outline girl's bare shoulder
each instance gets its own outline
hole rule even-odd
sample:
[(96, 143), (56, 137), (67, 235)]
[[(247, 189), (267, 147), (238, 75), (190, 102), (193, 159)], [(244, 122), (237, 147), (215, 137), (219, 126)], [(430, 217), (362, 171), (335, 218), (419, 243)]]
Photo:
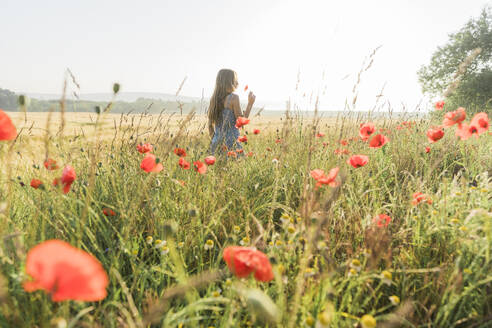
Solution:
[(231, 95), (231, 100), (234, 102), (239, 102), (239, 96), (237, 94), (233, 93), (229, 94)]

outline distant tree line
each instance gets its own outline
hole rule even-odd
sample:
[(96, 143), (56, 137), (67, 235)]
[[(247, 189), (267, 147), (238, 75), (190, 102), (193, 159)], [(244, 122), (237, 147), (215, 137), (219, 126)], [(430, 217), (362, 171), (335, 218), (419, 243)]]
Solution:
[(18, 106), (17, 103), (18, 96), (13, 92), (9, 90), (0, 88), (0, 108), (6, 110), (16, 110)]
[[(187, 102), (179, 103), (176, 101), (166, 101), (155, 99), (140, 98), (133, 102), (116, 101), (111, 105), (111, 113), (127, 113), (131, 112), (138, 113), (146, 112), (150, 113), (171, 112), (187, 114), (194, 109), (199, 113), (206, 110), (208, 103), (202, 103), (202, 110), (200, 102)], [(109, 104), (106, 102), (101, 102), (81, 100), (65, 100), (65, 110), (68, 112), (95, 112), (97, 107), (104, 109)], [(31, 112), (37, 112), (60, 111), (60, 100), (48, 100), (30, 99), (27, 106), (27, 110)], [(4, 89), (0, 89), (0, 108), (5, 110), (16, 111), (19, 109), (18, 102), (18, 95), (11, 91)]]

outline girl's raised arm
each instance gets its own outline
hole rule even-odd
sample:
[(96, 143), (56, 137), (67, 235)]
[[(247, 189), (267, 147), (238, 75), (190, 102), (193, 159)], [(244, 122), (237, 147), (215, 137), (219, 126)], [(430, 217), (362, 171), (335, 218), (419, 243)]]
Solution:
[(236, 118), (241, 116), (244, 117), (248, 118), (250, 114), (252, 108), (255, 101), (256, 97), (251, 91), (248, 96), (248, 104), (244, 113), (242, 112), (239, 100), (239, 98), (236, 94), (233, 98), (232, 103), (233, 110), (236, 117)]

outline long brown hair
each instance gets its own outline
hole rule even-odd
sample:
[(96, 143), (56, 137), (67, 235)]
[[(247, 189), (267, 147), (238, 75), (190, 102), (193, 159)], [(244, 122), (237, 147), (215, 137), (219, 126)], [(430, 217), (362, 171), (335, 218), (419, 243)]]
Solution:
[(209, 125), (214, 124), (221, 119), (222, 113), (224, 106), (225, 97), (229, 94), (235, 90), (238, 84), (236, 72), (230, 69), (221, 69), (217, 75), (216, 81), (216, 85), (212, 96), (210, 100), (210, 104), (208, 110)]

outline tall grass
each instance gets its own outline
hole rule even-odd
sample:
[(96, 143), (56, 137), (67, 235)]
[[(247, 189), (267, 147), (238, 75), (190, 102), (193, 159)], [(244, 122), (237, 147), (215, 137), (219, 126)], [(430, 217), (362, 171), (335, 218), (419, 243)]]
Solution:
[[(0, 143), (2, 168), (1, 189), (2, 242), (0, 246), (1, 269), (0, 324), (6, 327), (45, 327), (59, 325), (66, 321), (70, 327), (249, 327), (313, 327), (321, 313), (331, 317), (330, 327), (354, 327), (366, 313), (375, 317), (379, 327), (490, 327), (492, 318), (491, 274), (492, 224), (491, 135), (459, 142), (450, 131), (427, 154), (425, 131), (431, 123), (425, 119), (403, 129), (397, 129), (398, 121), (375, 121), (391, 141), (381, 149), (370, 149), (365, 142), (353, 139), (344, 147), (339, 140), (357, 136), (358, 124), (368, 118), (341, 118), (336, 124), (324, 125), (318, 120), (289, 115), (276, 127), (265, 128), (259, 135), (249, 134), (245, 152), (253, 151), (254, 155), (232, 160), (222, 158), (203, 175), (180, 168), (172, 151), (177, 146), (186, 148), (188, 162), (206, 157), (209, 141), (201, 129), (187, 129), (196, 118), (191, 114), (172, 129), (163, 115), (153, 117), (153, 126), (141, 126), (143, 115), (122, 115), (113, 127), (96, 124), (91, 133), (68, 133), (46, 134), (44, 145), (35, 147), (24, 129), (13, 144)], [(54, 238), (64, 240), (91, 253), (102, 263), (110, 278), (107, 297), (103, 301), (90, 303), (72, 302), (53, 303), (44, 292), (27, 293), (22, 289), (26, 251), (42, 241)], [(253, 278), (240, 280), (229, 274), (220, 254), (225, 246), (240, 244), (257, 247), (270, 257), (275, 273), (274, 282), (258, 283)], [(78, 175), (70, 193), (65, 195), (50, 184), (60, 172), (46, 171), (42, 164), (46, 156), (74, 167)], [(138, 142), (151, 142), (165, 169), (158, 174), (147, 174), (138, 167), (142, 157), (135, 149)], [(320, 168), (326, 170), (339, 166), (341, 186), (315, 188), (309, 170)], [(346, 148), (353, 154), (366, 154), (371, 159), (365, 167), (354, 169), (346, 163), (347, 155), (334, 155), (336, 148)], [(429, 194), (434, 203), (413, 206), (410, 199), (415, 191)], [(387, 228), (377, 228), (371, 219), (382, 212), (393, 218)], [(154, 245), (157, 239), (166, 240), (170, 253), (163, 254)], [(32, 178), (41, 179), (47, 187), (43, 190), (28, 187)], [(245, 130), (250, 133), (262, 120), (255, 117)], [(349, 271), (354, 259), (360, 261), (360, 272)], [(392, 273), (391, 281), (387, 285), (382, 276), (383, 269)], [(104, 216), (103, 208), (113, 208), (117, 216)], [(388, 297), (399, 296), (401, 303), (394, 306)], [(213, 242), (213, 249), (204, 249), (207, 239)], [(315, 138), (316, 132), (325, 132), (325, 137)]]

